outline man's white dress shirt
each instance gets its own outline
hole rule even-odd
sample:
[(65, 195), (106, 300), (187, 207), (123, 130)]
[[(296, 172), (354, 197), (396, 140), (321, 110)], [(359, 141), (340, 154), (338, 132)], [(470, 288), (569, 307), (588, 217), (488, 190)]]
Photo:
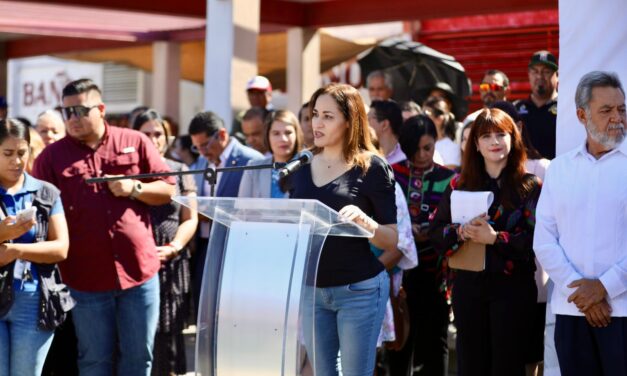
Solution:
[[(450, 165), (459, 166), (461, 165), (461, 146), (453, 141), (449, 137), (445, 137), (442, 139), (436, 141), (435, 145), (436, 151), (441, 157), (444, 166)], [(435, 156), (434, 159), (435, 162)]]
[(606, 298), (612, 307), (611, 317), (627, 317), (627, 140), (618, 147), (596, 160), (588, 151), (585, 144), (574, 150), (554, 159), (548, 169), (537, 208), (534, 247), (536, 256), (555, 284), (550, 301), (553, 312), (561, 315), (583, 316), (574, 303), (568, 303), (567, 299), (576, 289), (566, 287), (573, 281), (581, 278), (600, 279), (608, 293)]
[(399, 143), (397, 142), (394, 148), (386, 157), (387, 162), (391, 165), (401, 162), (407, 159), (407, 157), (402, 150)]

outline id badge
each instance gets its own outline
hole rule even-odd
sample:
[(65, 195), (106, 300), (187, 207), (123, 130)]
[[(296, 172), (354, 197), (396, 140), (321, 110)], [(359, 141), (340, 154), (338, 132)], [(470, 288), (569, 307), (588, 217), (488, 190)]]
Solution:
[(13, 275), (14, 279), (21, 280), (23, 279), (25, 272), (25, 270), (30, 269), (30, 262), (17, 259), (15, 263)]

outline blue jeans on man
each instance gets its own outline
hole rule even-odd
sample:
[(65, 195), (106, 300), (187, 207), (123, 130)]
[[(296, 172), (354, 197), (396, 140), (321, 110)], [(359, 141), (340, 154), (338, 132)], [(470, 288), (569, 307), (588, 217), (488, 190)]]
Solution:
[(142, 284), (131, 289), (100, 292), (83, 292), (72, 289), (71, 293), (78, 303), (72, 312), (78, 343), (78, 366), (80, 375), (97, 376), (108, 376), (113, 374), (114, 354), (117, 367), (117, 375), (137, 376), (142, 375), (150, 376), (151, 371), (153, 346), (159, 315), (159, 281), (157, 275)]
[(23, 376), (40, 376), (45, 359), (53, 339), (54, 331), (42, 330), (38, 328), (39, 317), (40, 289), (34, 291), (26, 291), (14, 290), (14, 302), (8, 313), (0, 319), (0, 376), (18, 375)]

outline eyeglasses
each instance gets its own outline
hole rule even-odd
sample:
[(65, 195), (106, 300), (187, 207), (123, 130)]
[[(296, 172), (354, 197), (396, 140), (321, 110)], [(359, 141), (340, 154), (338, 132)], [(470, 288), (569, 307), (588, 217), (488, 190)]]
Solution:
[(504, 86), (494, 83), (481, 83), (479, 86), (480, 91), (485, 91), (483, 92), (492, 91), (502, 91), (504, 88)]
[(90, 107), (86, 107), (81, 105), (77, 105), (75, 106), (61, 107), (61, 111), (63, 118), (67, 121), (69, 121), (72, 115), (73, 115), (79, 118), (86, 117), (90, 111), (94, 108), (98, 107), (100, 105), (95, 105)]
[(212, 135), (211, 135), (209, 140), (198, 146), (194, 145), (191, 146), (191, 150), (195, 153), (199, 153), (203, 150), (208, 150), (211, 145), (212, 145), (213, 141), (217, 139), (218, 132), (216, 132)]

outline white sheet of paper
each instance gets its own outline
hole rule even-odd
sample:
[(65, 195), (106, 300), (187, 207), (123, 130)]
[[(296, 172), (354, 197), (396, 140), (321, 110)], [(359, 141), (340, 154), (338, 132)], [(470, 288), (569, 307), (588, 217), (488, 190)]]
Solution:
[(494, 196), (492, 192), (486, 191), (475, 192), (454, 190), (451, 195), (451, 211), (452, 223), (464, 224), (476, 217), (487, 212), (494, 199)]

